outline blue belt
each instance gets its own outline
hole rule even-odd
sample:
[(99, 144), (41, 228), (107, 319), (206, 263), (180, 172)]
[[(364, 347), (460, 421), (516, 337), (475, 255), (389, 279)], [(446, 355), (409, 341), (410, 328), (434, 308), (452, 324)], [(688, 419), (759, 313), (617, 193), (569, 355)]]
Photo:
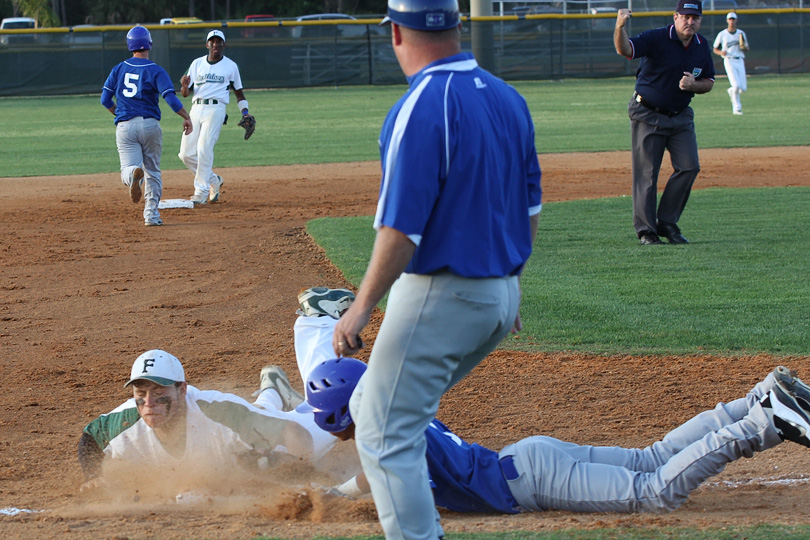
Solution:
[(194, 100), (195, 105), (196, 104), (204, 104), (206, 105), (211, 104), (215, 105), (219, 103), (216, 99), (198, 99)]
[(514, 464), (513, 456), (507, 456), (500, 459), (499, 462), (503, 476), (508, 481), (516, 480), (520, 476)]

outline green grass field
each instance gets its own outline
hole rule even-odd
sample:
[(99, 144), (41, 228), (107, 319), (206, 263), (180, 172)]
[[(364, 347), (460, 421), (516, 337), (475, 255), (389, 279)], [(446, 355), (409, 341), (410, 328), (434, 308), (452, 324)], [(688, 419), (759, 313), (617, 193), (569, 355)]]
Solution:
[[(230, 104), (231, 121), (224, 127), (216, 149), (216, 164), (220, 167), (363, 161), (379, 159), (377, 143), (380, 126), (389, 107), (406, 91), (404, 86), (384, 86), (246, 91), (252, 113), (257, 117), (257, 131), (249, 141), (243, 141), (243, 131), (235, 125), (235, 104)], [(118, 171), (118, 163), (112, 115), (99, 104), (99, 95), (26, 98), (0, 98), (0, 113), (3, 128), (0, 132), (0, 177), (76, 174)], [(535, 121), (537, 146), (539, 153), (629, 150), (630, 138), (626, 107), (633, 90), (633, 79), (518, 82), (514, 84), (527, 100)], [(810, 75), (752, 76), (743, 101), (746, 114), (738, 118), (731, 115), (725, 79), (719, 79), (713, 92), (693, 99), (699, 143), (702, 148), (801, 145), (810, 144), (810, 111), (805, 104)], [(162, 101), (164, 142), (162, 168), (168, 170), (184, 168), (177, 156), (181, 134), (181, 120)]]
[[(695, 191), (687, 209), (693, 244), (639, 249), (627, 221), (632, 208), (627, 197), (544, 204), (535, 254), (524, 275), (523, 334), (505, 341), (504, 347), (530, 351), (573, 350), (605, 354), (670, 353), (810, 355), (810, 280), (806, 278), (810, 249), (808, 207), (810, 188)], [(247, 142), (233, 120), (225, 127), (216, 150), (217, 167), (377, 160), (377, 135), (386, 111), (404, 91), (404, 86), (387, 87), (246, 91), (259, 128)], [(0, 99), (0, 177), (99, 173), (119, 170), (112, 117), (93, 96)], [(523, 82), (514, 84), (528, 100), (536, 125), (538, 150), (542, 153), (629, 150), (629, 130), (626, 108), (634, 84), (631, 79)], [(753, 76), (743, 100), (745, 116), (732, 117), (723, 79), (718, 80), (714, 91), (693, 100), (701, 148), (808, 145), (810, 141), (810, 114), (805, 102), (810, 75)], [(644, 529), (564, 530), (544, 533), (448, 534), (448, 540), (515, 539), (733, 539), (810, 538), (810, 527), (764, 526), (722, 530)], [(342, 219), (325, 218), (308, 223), (308, 230), (351, 282), (360, 283), (374, 239), (368, 215)], [(164, 169), (179, 169), (180, 120), (164, 105)], [(581, 215), (599, 215), (600, 230), (580, 230)]]

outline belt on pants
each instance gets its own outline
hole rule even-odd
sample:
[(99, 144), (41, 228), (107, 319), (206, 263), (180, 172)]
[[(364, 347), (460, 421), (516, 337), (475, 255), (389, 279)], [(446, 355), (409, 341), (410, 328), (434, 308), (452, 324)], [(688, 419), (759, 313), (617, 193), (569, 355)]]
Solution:
[(672, 111), (655, 106), (648, 101), (643, 98), (638, 92), (634, 92), (633, 96), (633, 100), (645, 107), (658, 113), (666, 115), (671, 117), (679, 114), (683, 111)]
[(508, 481), (516, 480), (520, 476), (516, 469), (514, 463), (513, 456), (505, 456), (499, 460), (499, 464), (504, 478)]
[(211, 104), (215, 105), (219, 103), (219, 101), (215, 99), (196, 99), (192, 102), (195, 104), (202, 104), (206, 105)]
[(743, 57), (737, 56), (730, 56), (732, 57), (727, 56), (726, 58), (733, 59), (743, 59)]

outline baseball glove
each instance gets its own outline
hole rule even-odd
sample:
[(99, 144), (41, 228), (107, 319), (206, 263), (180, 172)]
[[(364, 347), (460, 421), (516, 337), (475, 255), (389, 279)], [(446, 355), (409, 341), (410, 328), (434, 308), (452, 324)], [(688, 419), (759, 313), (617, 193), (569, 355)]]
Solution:
[(746, 44), (745, 40), (744, 35), (741, 31), (740, 34), (738, 38), (738, 43), (740, 48), (744, 50), (746, 48)]
[(238, 124), (241, 127), (245, 129), (245, 133), (244, 138), (245, 140), (249, 139), (254, 132), (256, 125), (256, 121), (253, 116), (248, 114), (249, 115), (244, 115)]

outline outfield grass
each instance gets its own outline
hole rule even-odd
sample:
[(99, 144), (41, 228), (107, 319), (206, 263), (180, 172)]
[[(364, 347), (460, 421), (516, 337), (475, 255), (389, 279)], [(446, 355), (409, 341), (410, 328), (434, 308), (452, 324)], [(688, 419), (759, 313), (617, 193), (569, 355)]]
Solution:
[[(523, 332), (502, 342), (502, 348), (530, 351), (572, 350), (608, 354), (686, 354), (701, 353), (745, 355), (763, 352), (776, 355), (807, 355), (810, 351), (810, 283), (806, 277), (810, 236), (788, 233), (788, 227), (801, 231), (810, 228), (807, 206), (810, 188), (711, 189), (692, 192), (688, 209), (690, 246), (639, 246), (626, 217), (632, 213), (631, 200), (626, 197), (544, 204), (535, 251), (523, 275)], [(307, 230), (354, 285), (359, 285), (369, 259), (374, 237), (370, 216), (339, 219), (325, 218), (309, 222)], [(582, 228), (582, 215), (599, 216), (600, 228)]]
[[(215, 166), (223, 167), (378, 160), (378, 134), (386, 112), (405, 90), (405, 86), (380, 86), (246, 91), (251, 110), (257, 119), (257, 131), (249, 141), (243, 141), (243, 131), (235, 125), (235, 105), (230, 105), (232, 120), (224, 127), (216, 149)], [(0, 177), (77, 174), (117, 171), (119, 167), (112, 116), (99, 103), (99, 95), (0, 98), (3, 128), (0, 132)], [(621, 79), (520, 82), (513, 83), (526, 98), (535, 121), (538, 152), (542, 153), (629, 150), (630, 138), (626, 106), (632, 92), (633, 79)], [(715, 91), (693, 99), (699, 143), (702, 148), (797, 145), (810, 144), (810, 113), (804, 100), (810, 81), (810, 74), (750, 77), (749, 90), (743, 97), (745, 116), (731, 116), (725, 78), (718, 80)], [(168, 170), (184, 168), (177, 157), (181, 135), (181, 121), (162, 101), (164, 142), (162, 168)]]

